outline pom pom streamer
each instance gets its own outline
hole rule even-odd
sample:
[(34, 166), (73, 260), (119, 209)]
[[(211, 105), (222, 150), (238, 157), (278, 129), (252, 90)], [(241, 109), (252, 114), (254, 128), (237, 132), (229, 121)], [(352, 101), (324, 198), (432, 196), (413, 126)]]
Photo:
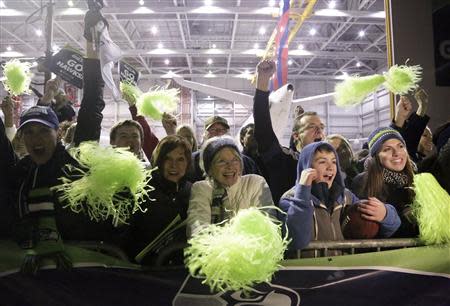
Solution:
[(413, 213), (419, 223), (420, 238), (426, 245), (437, 244), (444, 244), (450, 242), (450, 228), (449, 224), (450, 216), (450, 195), (441, 187), (432, 174), (428, 173), (414, 175), (415, 197), (412, 207)]
[(68, 207), (76, 213), (84, 212), (88, 214), (91, 219), (98, 221), (107, 219), (112, 216), (113, 225), (126, 224), (131, 214), (141, 209), (140, 205), (147, 195), (153, 188), (147, 185), (151, 175), (151, 170), (146, 170), (143, 163), (131, 152), (124, 148), (100, 147), (96, 142), (86, 142), (71, 150), (74, 159), (78, 161), (81, 167), (68, 167), (69, 172), (80, 174), (81, 178), (72, 176), (60, 178), (62, 184), (52, 188), (61, 193), (59, 199), (68, 204), (63, 207)]
[(260, 209), (252, 207), (241, 211), (226, 224), (213, 224), (204, 228), (189, 241), (190, 246), (185, 249), (186, 264), (191, 274), (195, 277), (205, 278), (202, 283), (208, 285), (212, 291), (240, 290), (249, 291), (253, 285), (262, 282), (269, 282), (278, 268), (290, 240), (281, 236), (281, 224), (275, 224), (272, 218)]
[(421, 80), (422, 69), (420, 65), (411, 66), (403, 65), (399, 66), (394, 64), (384, 76), (386, 81), (384, 85), (389, 91), (395, 94), (403, 95), (416, 88), (418, 84)]
[(120, 90), (125, 99), (128, 101), (131, 99), (133, 100), (131, 101), (137, 101), (140, 96), (142, 95), (142, 91), (136, 86), (128, 82), (121, 82), (120, 85)]
[(170, 89), (165, 89), (155, 88), (146, 93), (142, 94), (138, 99), (136, 105), (139, 114), (149, 117), (156, 120), (161, 120), (163, 112), (174, 112), (177, 108), (179, 90), (174, 88)]
[(27, 62), (20, 62), (17, 58), (9, 61), (3, 65), (4, 75), (2, 81), (6, 91), (13, 95), (19, 95), (29, 92), (29, 87), (31, 82), (32, 74), (30, 70), (31, 64)]
[(362, 77), (354, 76), (350, 77), (344, 81), (336, 85), (335, 89), (336, 97), (335, 101), (336, 105), (343, 107), (353, 106), (362, 103), (369, 93), (376, 91), (384, 82), (385, 78), (381, 75), (373, 75), (371, 76), (366, 76)]

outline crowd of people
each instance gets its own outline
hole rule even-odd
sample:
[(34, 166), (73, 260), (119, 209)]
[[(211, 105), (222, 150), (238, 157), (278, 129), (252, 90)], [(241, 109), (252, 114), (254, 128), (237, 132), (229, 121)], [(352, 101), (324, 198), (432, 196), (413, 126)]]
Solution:
[(87, 53), (84, 62), (83, 98), (77, 116), (64, 107), (53, 80), (48, 81), (45, 94), (36, 105), (21, 114), (17, 132), (13, 122), (14, 103), (10, 96), (4, 97), (1, 106), (4, 117), (0, 122), (0, 196), (2, 209), (0, 234), (2, 239), (14, 239), (24, 250), (34, 250), (34, 269), (39, 269), (39, 258), (54, 257), (60, 267), (70, 266), (70, 258), (64, 256), (64, 244), (73, 241), (103, 241), (117, 246), (124, 250), (130, 261), (153, 266), (164, 248), (172, 247), (175, 251), (168, 263), (183, 264), (182, 249), (190, 237), (209, 224), (220, 223), (232, 218), (239, 210), (254, 206), (266, 208), (274, 218), (286, 225), (293, 249), (302, 249), (312, 241), (346, 239), (342, 229), (344, 216), (350, 207), (356, 207), (362, 219), (379, 224), (375, 237), (418, 237), (418, 227), (410, 208), (414, 198), (413, 183), (414, 173), (431, 172), (446, 191), (450, 193), (450, 122), (445, 123), (433, 135), (427, 125), (430, 119), (426, 114), (428, 99), (424, 90), (416, 91), (417, 111), (413, 113), (413, 98), (401, 97), (396, 107), (395, 118), (390, 126), (377, 128), (369, 135), (366, 148), (354, 153), (348, 140), (340, 134), (325, 136), (325, 124), (317, 113), (303, 110), (294, 118), (290, 148), (282, 147), (273, 130), (269, 110), (269, 81), (275, 70), (275, 62), (263, 59), (258, 65), (253, 109), (254, 123), (242, 127), (240, 134), (241, 152), (233, 138), (229, 136), (230, 126), (225, 118), (214, 116), (205, 121), (202, 145), (198, 146), (192, 127), (185, 125), (177, 127), (176, 117), (166, 114), (161, 121), (168, 135), (160, 140), (153, 133), (146, 119), (138, 115), (133, 97), (123, 97), (129, 103), (130, 119), (118, 122), (110, 131), (110, 146), (127, 148), (149, 168), (154, 170), (148, 183), (149, 193), (140, 210), (133, 213), (127, 224), (116, 226), (109, 220), (93, 221), (85, 211), (75, 212), (69, 209), (54, 190), (62, 177), (72, 176), (66, 165), (79, 166), (69, 150), (85, 141), (99, 141), (104, 108), (103, 87), (98, 51), (88, 37), (92, 31), (86, 31)]

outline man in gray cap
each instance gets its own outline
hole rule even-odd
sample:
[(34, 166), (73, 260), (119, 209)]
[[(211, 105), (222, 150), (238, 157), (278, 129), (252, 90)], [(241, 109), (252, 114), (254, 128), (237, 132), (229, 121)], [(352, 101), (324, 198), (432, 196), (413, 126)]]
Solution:
[[(206, 119), (204, 124), (205, 130), (203, 136), (203, 142), (213, 137), (222, 136), (229, 133), (230, 126), (225, 118), (215, 115), (217, 116), (212, 116)], [(190, 181), (193, 182), (199, 181), (204, 179), (205, 175), (200, 166), (200, 150), (192, 153), (192, 162), (193, 168), (191, 172), (188, 176)], [(261, 174), (256, 164), (249, 156), (243, 155), (243, 165), (244, 163), (243, 175), (248, 174)]]

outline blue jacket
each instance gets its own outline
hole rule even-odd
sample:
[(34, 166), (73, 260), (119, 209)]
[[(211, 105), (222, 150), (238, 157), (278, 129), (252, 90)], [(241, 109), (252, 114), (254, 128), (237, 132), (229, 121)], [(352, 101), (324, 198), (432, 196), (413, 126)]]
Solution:
[[(292, 239), (292, 243), (291, 247), (295, 249), (301, 249), (308, 245), (311, 240), (344, 240), (341, 228), (341, 217), (344, 210), (345, 206), (356, 204), (359, 200), (353, 193), (346, 189), (339, 169), (339, 161), (336, 157), (337, 171), (332, 188), (329, 189), (330, 194), (335, 190), (335, 200), (331, 207), (327, 207), (325, 203), (311, 193), (313, 186), (308, 186), (297, 184), (280, 199), (280, 207), (286, 214), (284, 218), (288, 228), (289, 233)], [(316, 142), (304, 147), (300, 154), (297, 169), (297, 180), (298, 182), (301, 174), (304, 169), (311, 168), (314, 154), (319, 146), (324, 145), (328, 147), (337, 155), (333, 147), (329, 144), (325, 142)], [(378, 235), (382, 237), (388, 237), (392, 235), (400, 225), (400, 220), (395, 208), (386, 203), (386, 218), (380, 224), (380, 230)]]

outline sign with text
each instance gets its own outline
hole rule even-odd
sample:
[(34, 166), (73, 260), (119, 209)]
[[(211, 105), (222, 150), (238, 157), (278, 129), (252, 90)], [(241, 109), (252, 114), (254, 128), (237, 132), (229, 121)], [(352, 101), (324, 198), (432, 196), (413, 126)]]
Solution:
[(83, 56), (75, 50), (68, 48), (63, 48), (57, 53), (53, 55), (50, 65), (50, 71), (54, 73), (60, 77), (65, 81), (70, 83), (78, 88), (82, 89), (83, 85)]

